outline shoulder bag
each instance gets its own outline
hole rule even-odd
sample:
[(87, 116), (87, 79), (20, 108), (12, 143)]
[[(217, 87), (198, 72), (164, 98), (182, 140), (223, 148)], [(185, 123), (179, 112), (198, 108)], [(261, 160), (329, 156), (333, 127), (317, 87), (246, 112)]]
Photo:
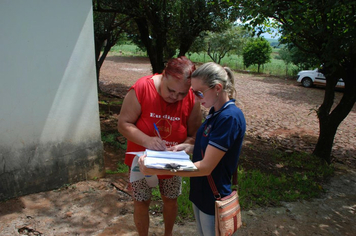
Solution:
[[(208, 176), (209, 183), (214, 195), (215, 199), (216, 199), (215, 204), (215, 236), (229, 236), (236, 232), (238, 228), (240, 228), (242, 224), (241, 217), (241, 211), (240, 207), (238, 194), (237, 189), (231, 189), (233, 190), (231, 194), (223, 198), (222, 198), (215, 185), (215, 183), (211, 175)], [(236, 186), (237, 184), (237, 170), (234, 171), (233, 178), (233, 185)]]

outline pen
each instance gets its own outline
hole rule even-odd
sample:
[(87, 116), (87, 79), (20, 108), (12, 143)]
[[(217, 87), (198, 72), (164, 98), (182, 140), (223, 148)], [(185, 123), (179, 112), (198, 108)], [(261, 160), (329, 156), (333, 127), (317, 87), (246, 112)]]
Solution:
[(155, 123), (153, 123), (155, 129), (160, 139), (162, 139), (158, 129)]

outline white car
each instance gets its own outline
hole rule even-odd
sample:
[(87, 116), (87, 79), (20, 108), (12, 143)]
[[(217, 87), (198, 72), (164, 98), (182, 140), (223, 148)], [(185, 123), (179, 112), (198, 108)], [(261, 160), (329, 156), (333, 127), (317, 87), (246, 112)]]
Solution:
[[(313, 86), (316, 85), (325, 86), (326, 84), (326, 79), (324, 75), (316, 69), (312, 70), (304, 70), (299, 72), (297, 76), (297, 82), (301, 83), (303, 86), (308, 88)], [(342, 79), (339, 79), (339, 80), (336, 86), (338, 88), (344, 88), (345, 85)]]

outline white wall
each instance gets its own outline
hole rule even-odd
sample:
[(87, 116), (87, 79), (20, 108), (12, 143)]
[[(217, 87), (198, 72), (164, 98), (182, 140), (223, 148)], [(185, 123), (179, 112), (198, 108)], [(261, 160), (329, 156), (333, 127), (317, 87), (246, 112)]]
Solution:
[(0, 199), (28, 193), (34, 188), (38, 191), (54, 188), (69, 182), (79, 181), (92, 176), (99, 176), (103, 174), (103, 163), (96, 81), (94, 47), (92, 4), (92, 0), (1, 0), (0, 7), (0, 79)]

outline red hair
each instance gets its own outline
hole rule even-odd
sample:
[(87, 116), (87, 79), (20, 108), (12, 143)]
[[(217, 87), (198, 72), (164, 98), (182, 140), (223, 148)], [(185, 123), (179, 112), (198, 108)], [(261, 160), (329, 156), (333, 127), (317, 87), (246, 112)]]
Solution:
[(178, 79), (189, 79), (191, 78), (191, 74), (195, 71), (196, 68), (193, 62), (188, 59), (188, 58), (184, 56), (181, 56), (177, 58), (173, 58), (169, 60), (163, 72), (163, 74), (168, 74)]

